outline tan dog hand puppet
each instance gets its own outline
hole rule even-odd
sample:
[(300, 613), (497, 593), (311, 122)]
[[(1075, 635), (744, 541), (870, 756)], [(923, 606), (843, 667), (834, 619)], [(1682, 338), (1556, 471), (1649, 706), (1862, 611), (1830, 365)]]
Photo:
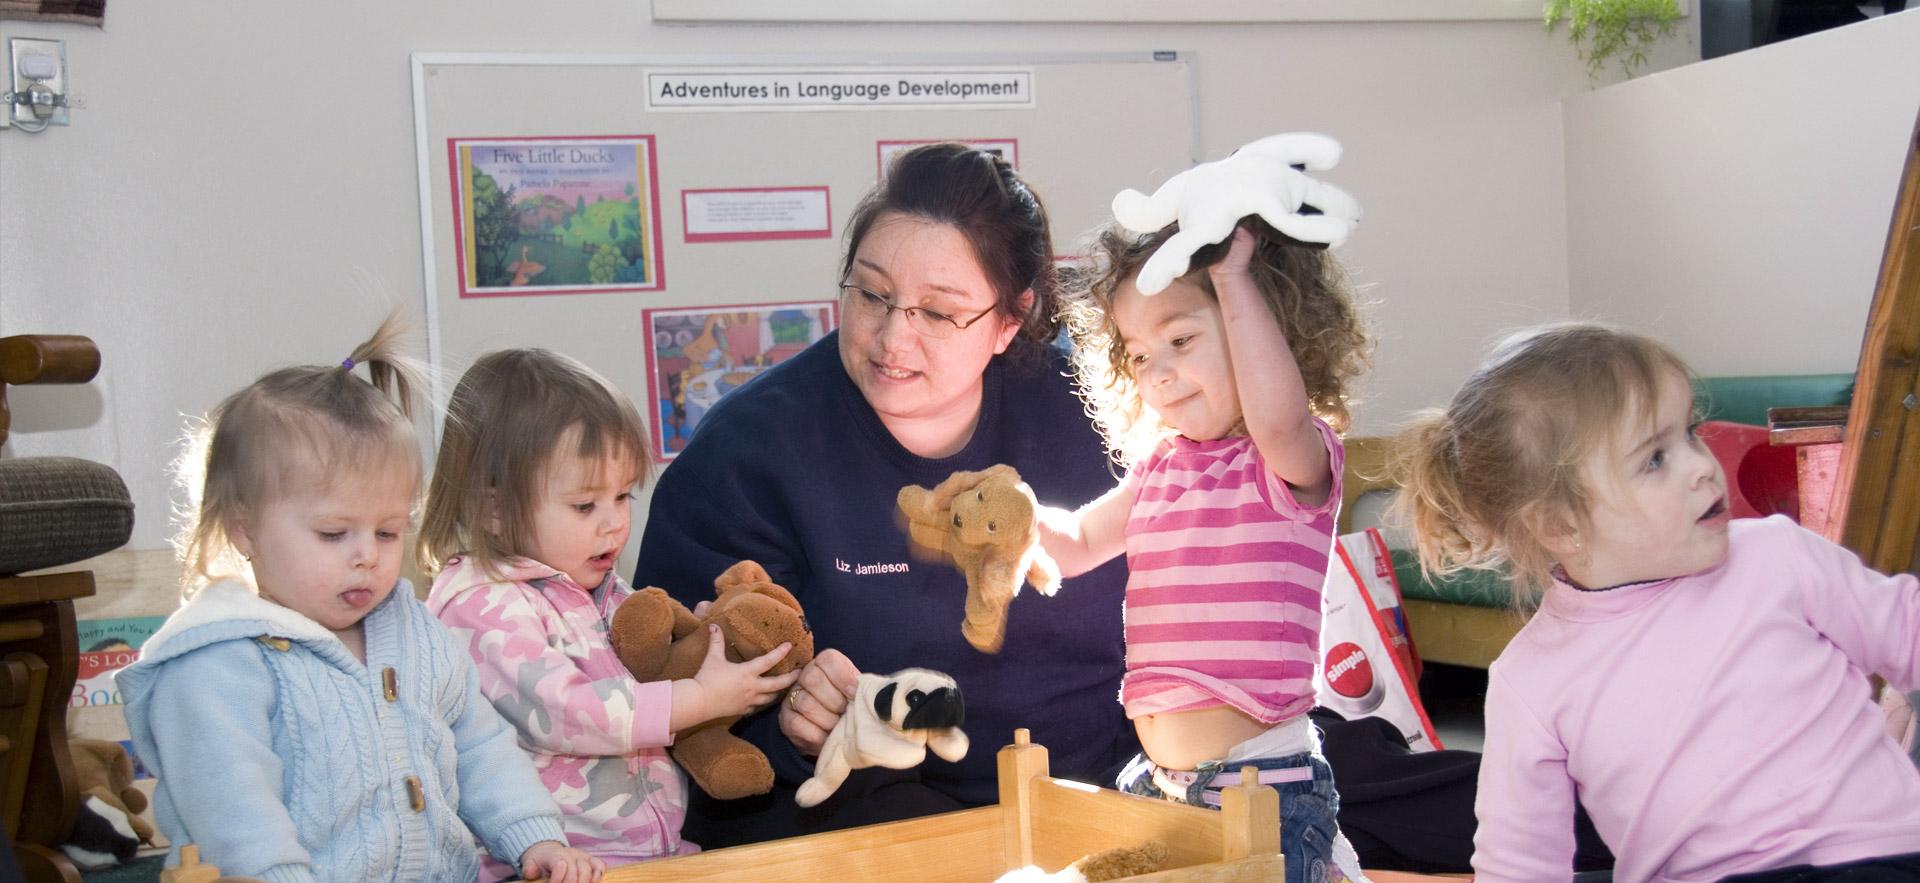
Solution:
[[(785, 641), (793, 644), (789, 653), (765, 675), (778, 675), (801, 668), (813, 658), (813, 641), (798, 601), (782, 587), (773, 583), (760, 564), (742, 560), (716, 579), (717, 598), (700, 618), (660, 589), (649, 587), (628, 597), (613, 616), (610, 637), (613, 649), (631, 674), (640, 682), (693, 678), (704, 661), (709, 646), (708, 623), (718, 623), (728, 659), (736, 664), (762, 655)], [(669, 752), (703, 790), (716, 799), (728, 800), (769, 792), (774, 781), (770, 763), (760, 749), (728, 732), (738, 717), (722, 717), (679, 731)]]
[(796, 804), (812, 808), (832, 795), (852, 770), (874, 766), (903, 770), (923, 762), (928, 749), (949, 762), (961, 761), (968, 749), (968, 738), (960, 728), (964, 721), (964, 703), (955, 681), (945, 673), (913, 667), (890, 675), (860, 674), (855, 695), (826, 739), (813, 775), (796, 792)]
[(979, 472), (957, 472), (930, 490), (916, 485), (903, 488), (896, 499), (912, 545), (921, 557), (952, 564), (966, 576), (968, 588), (962, 634), (976, 649), (986, 653), (998, 653), (1004, 639), (1007, 608), (1025, 580), (1044, 595), (1053, 596), (1060, 582), (1059, 568), (1038, 542), (1037, 519), (1038, 505), (1032, 491), (1012, 466), (997, 465)]

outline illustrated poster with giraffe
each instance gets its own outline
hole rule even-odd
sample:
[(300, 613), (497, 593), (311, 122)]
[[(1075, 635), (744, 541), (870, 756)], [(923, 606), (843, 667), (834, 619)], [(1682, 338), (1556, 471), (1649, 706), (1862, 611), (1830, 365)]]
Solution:
[(684, 448), (700, 420), (720, 398), (817, 341), (837, 326), (837, 301), (818, 301), (789, 303), (651, 309), (643, 310), (643, 324), (651, 339), (646, 351), (651, 428), (656, 458), (665, 462)]
[(662, 290), (664, 286), (656, 155), (653, 135), (628, 136), (497, 139), (448, 138), (461, 297)]

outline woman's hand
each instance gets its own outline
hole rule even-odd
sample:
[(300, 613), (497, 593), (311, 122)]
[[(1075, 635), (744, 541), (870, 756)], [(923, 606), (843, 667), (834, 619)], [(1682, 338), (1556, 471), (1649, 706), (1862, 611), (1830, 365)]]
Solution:
[(676, 732), (716, 718), (739, 716), (772, 703), (800, 677), (797, 671), (774, 676), (764, 675), (791, 651), (791, 643), (783, 643), (763, 655), (735, 664), (726, 659), (724, 640), (717, 625), (708, 624), (709, 643), (705, 660), (693, 678), (674, 681), (669, 727)]
[(804, 756), (818, 756), (827, 736), (838, 722), (856, 691), (860, 672), (846, 656), (836, 649), (826, 649), (818, 652), (810, 663), (801, 670), (798, 681), (790, 691), (779, 712), (780, 729)]
[(539, 842), (528, 848), (520, 859), (522, 876), (528, 880), (546, 879), (553, 883), (595, 883), (601, 879), (605, 869), (604, 863), (579, 849), (567, 846), (557, 841), (548, 840)]

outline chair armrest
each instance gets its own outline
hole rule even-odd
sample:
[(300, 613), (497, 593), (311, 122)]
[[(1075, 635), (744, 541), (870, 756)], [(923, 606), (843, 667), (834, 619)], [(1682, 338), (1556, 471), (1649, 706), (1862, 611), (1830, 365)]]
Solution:
[(96, 345), (87, 337), (76, 335), (18, 335), (0, 339), (0, 444), (5, 442), (10, 426), (10, 412), (6, 400), (7, 385), (85, 383), (93, 379), (100, 367), (100, 354)]
[(77, 335), (19, 335), (0, 339), (0, 383), (15, 385), (38, 383), (85, 383), (94, 378), (100, 366), (100, 351), (89, 338)]

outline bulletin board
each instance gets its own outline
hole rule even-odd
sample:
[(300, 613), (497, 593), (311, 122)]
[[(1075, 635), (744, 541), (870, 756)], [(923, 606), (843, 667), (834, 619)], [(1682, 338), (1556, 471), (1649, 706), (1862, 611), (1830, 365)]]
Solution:
[[(973, 142), (1006, 155), (1046, 201), (1059, 253), (1072, 254), (1084, 233), (1107, 219), (1111, 196), (1125, 186), (1149, 190), (1197, 159), (1192, 60), (1188, 53), (1150, 53), (972, 57), (710, 57), (416, 54), (412, 61), (428, 342), (438, 404), (475, 356), (502, 347), (541, 346), (574, 356), (608, 377), (639, 404), (657, 439), (674, 445), (671, 411), (657, 388), (671, 372), (649, 362), (681, 357), (678, 342), (654, 339), (659, 316), (702, 307), (719, 315), (769, 315), (764, 336), (818, 334), (818, 325), (782, 324), (774, 305), (809, 306), (833, 301), (844, 225), (855, 204), (877, 181), (882, 158), (911, 143), (949, 139)], [(751, 367), (794, 349), (789, 342), (741, 358)]]

